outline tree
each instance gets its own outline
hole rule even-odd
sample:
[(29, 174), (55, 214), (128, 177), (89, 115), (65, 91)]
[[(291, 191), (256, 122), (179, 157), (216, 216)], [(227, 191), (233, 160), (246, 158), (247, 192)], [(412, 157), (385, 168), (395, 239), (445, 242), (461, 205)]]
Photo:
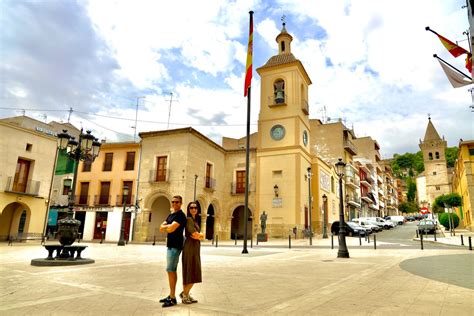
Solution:
[(411, 178), (407, 178), (406, 185), (407, 183), (407, 198), (408, 202), (414, 202), (415, 198), (416, 190), (416, 184)]
[(457, 207), (462, 205), (462, 197), (457, 193), (450, 193), (452, 194), (441, 195), (436, 198), (434, 202), (433, 207), (438, 207), (442, 209), (444, 209), (445, 205), (448, 207)]
[(458, 147), (448, 147), (445, 152), (447, 164), (447, 167), (454, 167), (455, 162), (457, 158), (458, 151)]
[(450, 229), (450, 225), (449, 221), (451, 220), (451, 223), (453, 226), (452, 228), (456, 228), (459, 224), (459, 217), (454, 213), (441, 213), (438, 217), (438, 219), (441, 225), (443, 225), (446, 229)]
[(398, 209), (401, 213), (417, 213), (419, 212), (419, 208), (416, 204), (415, 202), (401, 202), (403, 203), (399, 204)]

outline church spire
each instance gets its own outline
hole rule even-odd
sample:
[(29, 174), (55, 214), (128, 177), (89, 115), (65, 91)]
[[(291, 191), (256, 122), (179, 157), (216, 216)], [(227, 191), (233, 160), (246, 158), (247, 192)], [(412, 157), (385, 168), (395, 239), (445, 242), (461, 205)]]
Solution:
[(293, 38), (287, 31), (285, 26), (286, 24), (285, 20), (285, 16), (283, 16), (282, 19), (282, 28), (280, 33), (276, 38), (277, 44), (278, 42), (279, 51), (279, 55), (286, 54), (291, 54), (291, 43), (293, 39)]
[(433, 124), (431, 120), (431, 117), (428, 117), (429, 121), (427, 127), (424, 138), (424, 142), (430, 141), (433, 140), (441, 140), (441, 139)]

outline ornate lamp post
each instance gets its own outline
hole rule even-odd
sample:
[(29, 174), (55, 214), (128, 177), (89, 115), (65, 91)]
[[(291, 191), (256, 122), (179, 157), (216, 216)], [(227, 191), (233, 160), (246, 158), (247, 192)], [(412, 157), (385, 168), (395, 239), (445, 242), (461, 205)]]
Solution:
[(129, 190), (128, 186), (125, 185), (123, 189), (123, 207), (122, 218), (121, 229), (120, 238), (117, 244), (119, 246), (125, 246), (124, 233), (125, 235), (125, 212)]
[(73, 218), (74, 194), (76, 189), (77, 177), (79, 161), (93, 162), (97, 156), (98, 156), (101, 144), (91, 133), (91, 131), (87, 131), (84, 135), (82, 128), (77, 142), (74, 137), (67, 134), (67, 130), (63, 130), (63, 132), (58, 134), (58, 145), (59, 149), (67, 151), (67, 157), (75, 162), (72, 187), (68, 197), (68, 207), (67, 218), (58, 221), (58, 231), (60, 244), (64, 246), (73, 244), (78, 235), (78, 229), (81, 223), (81, 222)]
[(345, 236), (345, 231), (344, 210), (343, 192), (342, 185), (342, 180), (345, 175), (345, 168), (346, 164), (339, 157), (339, 161), (335, 164), (338, 176), (339, 176), (339, 189), (340, 205), (339, 216), (340, 214), (338, 240), (339, 241), (338, 258), (349, 258), (349, 254), (346, 243)]
[(327, 231), (326, 217), (327, 211), (327, 197), (324, 193), (322, 197), (323, 203), (323, 234), (322, 238), (328, 238)]

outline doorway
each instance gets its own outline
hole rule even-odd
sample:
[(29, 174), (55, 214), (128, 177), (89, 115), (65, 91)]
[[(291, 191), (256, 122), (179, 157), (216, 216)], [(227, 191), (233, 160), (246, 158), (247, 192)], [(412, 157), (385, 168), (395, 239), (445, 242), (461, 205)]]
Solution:
[[(244, 235), (244, 206), (238, 206), (233, 212), (231, 226), (231, 239), (243, 239)], [(250, 209), (248, 210), (247, 227), (247, 237), (250, 238), (252, 234), (252, 213)]]

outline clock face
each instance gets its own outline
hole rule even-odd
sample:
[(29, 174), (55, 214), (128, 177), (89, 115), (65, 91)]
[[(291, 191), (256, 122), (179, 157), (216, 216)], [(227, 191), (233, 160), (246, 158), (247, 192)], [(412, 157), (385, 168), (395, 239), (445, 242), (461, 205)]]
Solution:
[(285, 128), (281, 125), (276, 125), (272, 127), (270, 133), (271, 133), (271, 137), (275, 140), (280, 140), (284, 138), (285, 134)]
[(303, 142), (305, 146), (308, 144), (308, 134), (306, 130), (303, 132)]

